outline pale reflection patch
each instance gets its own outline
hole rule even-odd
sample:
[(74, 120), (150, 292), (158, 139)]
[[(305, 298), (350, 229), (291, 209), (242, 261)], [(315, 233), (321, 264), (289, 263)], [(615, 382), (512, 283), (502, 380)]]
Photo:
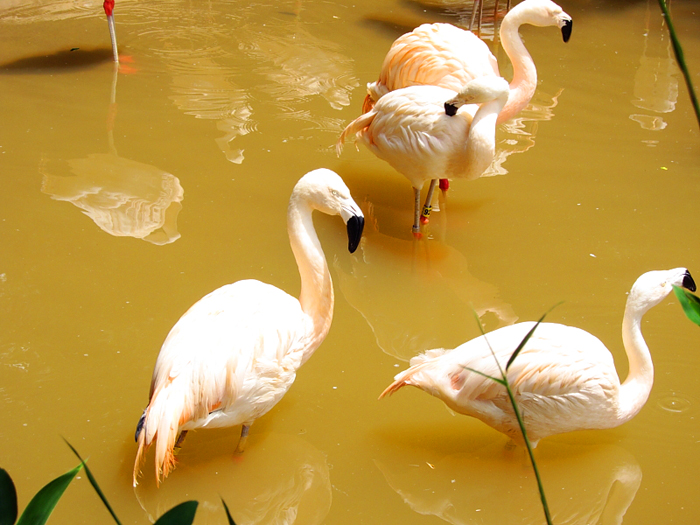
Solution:
[(47, 162), (41, 161), (39, 170), (43, 177), (41, 190), (55, 200), (70, 202), (79, 208), (105, 232), (115, 236), (128, 236), (144, 240), (157, 245), (170, 244), (181, 237), (177, 229), (177, 217), (182, 207), (180, 203), (183, 199), (184, 191), (177, 177), (156, 167), (118, 156), (114, 140), (114, 126), (117, 112), (116, 93), (118, 67), (114, 67), (111, 85), (107, 135), (110, 153), (91, 154), (84, 158), (66, 161), (73, 176), (60, 176), (48, 173), (45, 166)]
[(653, 114), (662, 114), (674, 111), (678, 98), (678, 77), (680, 71), (676, 63), (668, 30), (664, 18), (658, 15), (658, 6), (647, 1), (644, 37), (644, 44), (638, 67), (634, 77), (634, 83), (632, 105), (649, 113), (635, 113), (630, 115), (630, 119), (639, 123), (643, 129), (655, 131), (665, 129), (667, 124), (662, 116)]
[(115, 236), (129, 236), (160, 245), (171, 243), (180, 237), (177, 227), (177, 217), (180, 210), (184, 191), (176, 177), (155, 167), (108, 153), (104, 154), (90, 154), (85, 158), (69, 160), (68, 164), (74, 176), (58, 176), (43, 172), (42, 192), (56, 200), (69, 202), (79, 208), (105, 232)]
[(199, 501), (197, 524), (218, 524), (226, 522), (221, 497), (225, 501), (237, 525), (290, 525), (294, 523), (314, 525), (323, 523), (331, 507), (332, 493), (329, 470), (325, 455), (300, 436), (275, 433), (251, 433), (244, 454), (233, 456), (237, 434), (226, 431), (216, 432), (221, 437), (207, 447), (196, 443), (197, 437), (210, 433), (189, 434), (180, 454), (178, 467), (160, 487), (156, 488), (152, 472), (147, 472), (135, 491), (139, 503), (152, 521), (177, 504), (192, 499)]
[[(518, 318), (510, 305), (501, 299), (496, 286), (480, 280), (469, 272), (467, 260), (459, 251), (438, 239), (404, 240), (380, 233), (371, 205), (367, 205), (365, 228), (361, 245), (352, 260), (352, 269), (346, 270), (336, 264), (339, 287), (348, 302), (362, 315), (373, 331), (378, 345), (385, 353), (405, 361), (428, 348), (451, 346), (455, 333), (460, 333), (466, 339), (479, 335), (478, 326), (474, 318), (474, 312), (490, 330), (514, 323)], [(440, 328), (446, 325), (463, 328), (451, 331), (451, 340), (446, 340)]]
[[(424, 515), (433, 515), (448, 523), (455, 524), (477, 523), (486, 525), (519, 524), (539, 524), (545, 521), (534, 475), (525, 451), (519, 448), (508, 449), (500, 439), (495, 443), (447, 455), (429, 449), (404, 445), (388, 447), (375, 463), (389, 485), (414, 512)], [(536, 456), (553, 522), (574, 525), (605, 524), (621, 524), (625, 514), (633, 502), (642, 480), (642, 469), (634, 457), (622, 448), (611, 445), (590, 446), (555, 444), (550, 442), (545, 449), (537, 448)]]

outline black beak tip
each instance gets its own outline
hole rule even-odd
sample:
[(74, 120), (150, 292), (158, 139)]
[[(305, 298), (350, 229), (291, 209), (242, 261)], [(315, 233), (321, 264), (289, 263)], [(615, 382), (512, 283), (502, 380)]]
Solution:
[(452, 116), (456, 115), (458, 109), (456, 105), (451, 104), (447, 101), (444, 105), (445, 109), (445, 113), (449, 116), (453, 117)]
[(684, 288), (688, 289), (689, 291), (694, 292), (696, 291), (696, 285), (693, 278), (692, 277), (688, 271), (686, 271), (685, 275), (684, 275), (682, 284)]
[(566, 20), (563, 27), (561, 28), (563, 39), (565, 43), (569, 41), (572, 31), (572, 27), (573, 23), (572, 20)]
[(354, 253), (359, 245), (364, 227), (364, 217), (360, 216), (351, 216), (347, 223), (348, 245), (348, 249), (350, 253)]

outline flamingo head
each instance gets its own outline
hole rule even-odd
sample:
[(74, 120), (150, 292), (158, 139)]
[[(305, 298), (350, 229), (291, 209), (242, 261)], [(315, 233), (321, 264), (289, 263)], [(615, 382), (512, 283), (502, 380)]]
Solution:
[(510, 91), (508, 82), (504, 78), (493, 75), (490, 75), (477, 78), (468, 82), (458, 94), (453, 98), (445, 102), (445, 113), (449, 116), (454, 116), (459, 108), (466, 104), (479, 104), (492, 101), (497, 100), (505, 104)]
[(634, 306), (643, 312), (658, 304), (672, 292), (674, 285), (685, 288), (692, 292), (696, 291), (696, 285), (692, 277), (686, 268), (676, 268), (671, 270), (661, 271), (651, 271), (644, 274), (637, 279), (630, 292), (627, 300), (628, 304)]
[(295, 186), (290, 202), (290, 210), (294, 201), (298, 206), (302, 200), (312, 209), (318, 210), (329, 215), (340, 215), (347, 227), (348, 241), (348, 248), (351, 254), (356, 250), (359, 245), (364, 227), (364, 215), (359, 207), (352, 198), (349, 190), (340, 176), (332, 170), (321, 168), (312, 171), (303, 176)]
[(539, 27), (556, 26), (561, 30), (564, 42), (568, 42), (572, 31), (572, 18), (557, 4), (550, 0), (525, 0), (514, 7), (505, 17), (520, 21), (520, 23), (528, 23)]

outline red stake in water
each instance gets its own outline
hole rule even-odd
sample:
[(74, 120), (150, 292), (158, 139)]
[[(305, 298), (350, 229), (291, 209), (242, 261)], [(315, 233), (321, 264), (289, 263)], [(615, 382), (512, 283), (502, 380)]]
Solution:
[(114, 4), (115, 4), (114, 0), (104, 0), (103, 7), (107, 17), (112, 47), (114, 62), (118, 63), (119, 61), (117, 47), (116, 37), (113, 14)]

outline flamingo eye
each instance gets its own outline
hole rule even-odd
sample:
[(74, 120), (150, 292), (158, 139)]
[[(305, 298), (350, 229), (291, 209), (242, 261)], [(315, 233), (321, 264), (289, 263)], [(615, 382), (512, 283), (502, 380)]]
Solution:
[(331, 194), (333, 197), (340, 198), (340, 195), (338, 191), (332, 189), (331, 192)]

